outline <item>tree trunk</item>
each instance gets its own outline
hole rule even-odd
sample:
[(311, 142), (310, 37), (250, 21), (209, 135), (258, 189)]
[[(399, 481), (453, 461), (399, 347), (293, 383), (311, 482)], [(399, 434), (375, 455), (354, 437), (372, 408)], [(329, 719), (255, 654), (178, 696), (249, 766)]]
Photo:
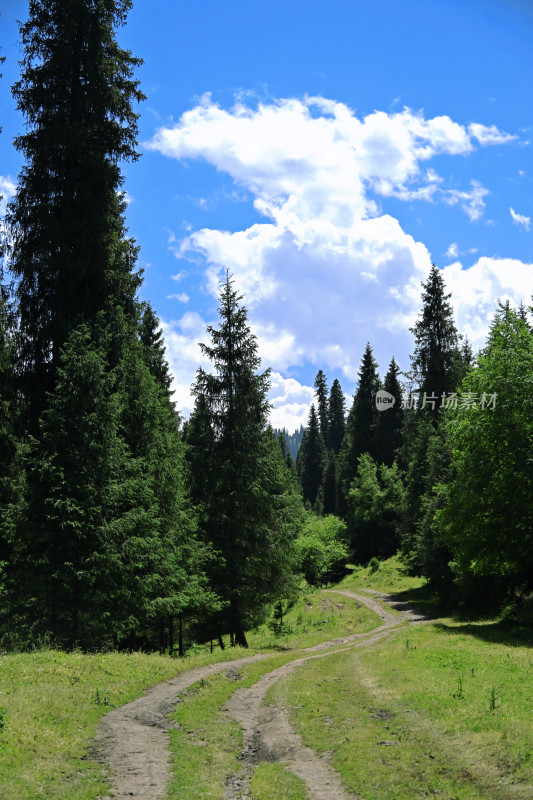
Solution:
[(181, 658), (184, 654), (183, 641), (183, 621), (181, 613), (179, 616), (178, 643), (178, 653)]
[(174, 645), (174, 622), (173, 618), (170, 614), (168, 620), (169, 644), (169, 651), (170, 655), (173, 655)]
[(234, 629), (234, 638), (235, 644), (248, 648), (248, 644), (246, 638), (242, 621), (240, 609), (238, 605), (235, 601), (231, 601), (231, 611), (232, 625)]
[(159, 648), (160, 654), (163, 654), (165, 646), (165, 625), (163, 617), (161, 617), (160, 620), (159, 643)]

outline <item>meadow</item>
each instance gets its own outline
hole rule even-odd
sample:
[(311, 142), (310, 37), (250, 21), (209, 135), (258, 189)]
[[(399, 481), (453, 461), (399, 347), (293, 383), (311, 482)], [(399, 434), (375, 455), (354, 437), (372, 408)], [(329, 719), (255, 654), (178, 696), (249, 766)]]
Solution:
[[(528, 800), (533, 794), (532, 670), (531, 641), (523, 630), (515, 630), (497, 620), (467, 621), (441, 617), (413, 626), (403, 624), (371, 647), (355, 648), (347, 644), (334, 654), (305, 663), (273, 685), (265, 700), (287, 709), (293, 726), (309, 747), (327, 754), (349, 790), (366, 800), (412, 800), (430, 796), (450, 800)], [(378, 617), (355, 600), (332, 593), (332, 588), (363, 593), (366, 588), (411, 598), (421, 591), (422, 582), (405, 575), (394, 558), (373, 571), (359, 567), (335, 587), (317, 590), (306, 589), (276, 630), (272, 620), (249, 634), (250, 650), (193, 645), (183, 660), (155, 654), (82, 654), (43, 649), (28, 653), (3, 654), (0, 658), (0, 796), (5, 800), (96, 800), (110, 788), (103, 767), (90, 759), (90, 742), (104, 713), (141, 695), (145, 688), (196, 665), (233, 660), (236, 665), (184, 691), (172, 715), (179, 727), (170, 733), (175, 772), (168, 799), (221, 800), (228, 775), (238, 776), (243, 768), (239, 758), (243, 740), (241, 728), (222, 708), (237, 687), (252, 686), (262, 675), (301, 656), (303, 648), (355, 633), (366, 633), (381, 623)], [(307, 800), (306, 786), (280, 763), (262, 763), (249, 775), (252, 800)], [(269, 654), (264, 661), (239, 666), (238, 658), (255, 653)]]

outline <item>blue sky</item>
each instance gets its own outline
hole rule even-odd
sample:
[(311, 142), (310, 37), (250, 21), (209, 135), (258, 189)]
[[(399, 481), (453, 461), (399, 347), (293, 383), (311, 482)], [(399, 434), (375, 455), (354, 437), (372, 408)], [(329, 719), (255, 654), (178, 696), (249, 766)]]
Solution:
[[(533, 172), (532, 167), (533, 5), (527, 0), (331, 0), (327, 2), (181, 2), (137, 0), (118, 39), (146, 62), (137, 72), (147, 99), (140, 107), (140, 161), (125, 167), (129, 231), (140, 246), (140, 263), (146, 274), (141, 296), (151, 301), (163, 323), (178, 405), (187, 414), (191, 408), (189, 388), (201, 359), (198, 342), (205, 339), (205, 326), (217, 319), (217, 282), (227, 266), (243, 294), (265, 367), (272, 366), (272, 423), (293, 429), (306, 420), (315, 373), (322, 367), (330, 383), (337, 376), (348, 396), (354, 392), (357, 371), (366, 342), (370, 340), (383, 376), (392, 356), (407, 370), (413, 342), (409, 330), (420, 308), (420, 286), (433, 260), (443, 271), (461, 331), (481, 348), (498, 298), (529, 303), (533, 292)], [(0, 87), (0, 188), (6, 197), (14, 190), (21, 163), (11, 144), (23, 125), (8, 91), (18, 74), (17, 19), (25, 19), (25, 2), (4, 0), (0, 28), (6, 62)]]

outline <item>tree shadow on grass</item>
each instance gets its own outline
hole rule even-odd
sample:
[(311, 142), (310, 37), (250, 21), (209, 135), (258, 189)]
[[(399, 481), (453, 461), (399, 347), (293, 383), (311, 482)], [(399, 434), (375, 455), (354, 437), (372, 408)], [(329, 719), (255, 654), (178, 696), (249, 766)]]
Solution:
[(533, 628), (514, 622), (501, 621), (497, 622), (466, 623), (459, 626), (450, 626), (443, 623), (435, 623), (436, 627), (448, 633), (455, 634), (467, 634), (491, 643), (502, 644), (512, 647), (533, 647)]
[(457, 610), (456, 598), (451, 598), (447, 601), (431, 590), (429, 586), (426, 585), (415, 589), (411, 589), (390, 595), (390, 598), (397, 607), (412, 608), (429, 619), (435, 620), (444, 616), (451, 616), (459, 625), (448, 625), (442, 622), (435, 622), (436, 627), (449, 633), (457, 633), (471, 635), (488, 642), (503, 644), (509, 646), (533, 647), (533, 627), (530, 622), (512, 618), (495, 620), (498, 612), (493, 609), (489, 611), (485, 609), (482, 613), (466, 608)]
[(450, 611), (443, 602), (441, 598), (430, 589), (428, 585), (389, 594), (387, 598), (392, 607), (398, 610), (410, 610), (428, 619), (435, 619), (442, 616)]

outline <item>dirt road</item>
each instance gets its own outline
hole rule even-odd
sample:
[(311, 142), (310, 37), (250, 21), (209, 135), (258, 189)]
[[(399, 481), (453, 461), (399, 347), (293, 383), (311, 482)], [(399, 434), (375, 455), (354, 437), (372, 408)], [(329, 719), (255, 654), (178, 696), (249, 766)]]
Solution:
[[(396, 604), (387, 596), (372, 591), (372, 597), (347, 591), (330, 590), (358, 601), (377, 613), (382, 618), (382, 624), (369, 633), (352, 635), (336, 639), (302, 650), (302, 657), (266, 674), (250, 689), (237, 689), (224, 710), (242, 725), (244, 733), (244, 747), (241, 754), (242, 772), (227, 777), (226, 800), (247, 800), (249, 796), (248, 785), (255, 766), (265, 760), (282, 762), (306, 782), (311, 800), (354, 800), (354, 796), (346, 791), (325, 757), (304, 746), (298, 734), (293, 731), (284, 709), (261, 705), (266, 692), (278, 680), (311, 659), (327, 657), (349, 645), (356, 647), (367, 647), (387, 635), (406, 620), (413, 623), (423, 619), (413, 609)], [(171, 772), (168, 732), (174, 724), (168, 717), (178, 701), (179, 695), (191, 685), (215, 673), (269, 658), (268, 654), (259, 654), (234, 661), (222, 662), (188, 670), (169, 680), (152, 687), (143, 697), (112, 711), (103, 718), (99, 731), (93, 743), (92, 756), (107, 767), (113, 788), (102, 800), (128, 800), (133, 797), (145, 800), (165, 800)], [(396, 613), (390, 612), (388, 605), (396, 605)]]

